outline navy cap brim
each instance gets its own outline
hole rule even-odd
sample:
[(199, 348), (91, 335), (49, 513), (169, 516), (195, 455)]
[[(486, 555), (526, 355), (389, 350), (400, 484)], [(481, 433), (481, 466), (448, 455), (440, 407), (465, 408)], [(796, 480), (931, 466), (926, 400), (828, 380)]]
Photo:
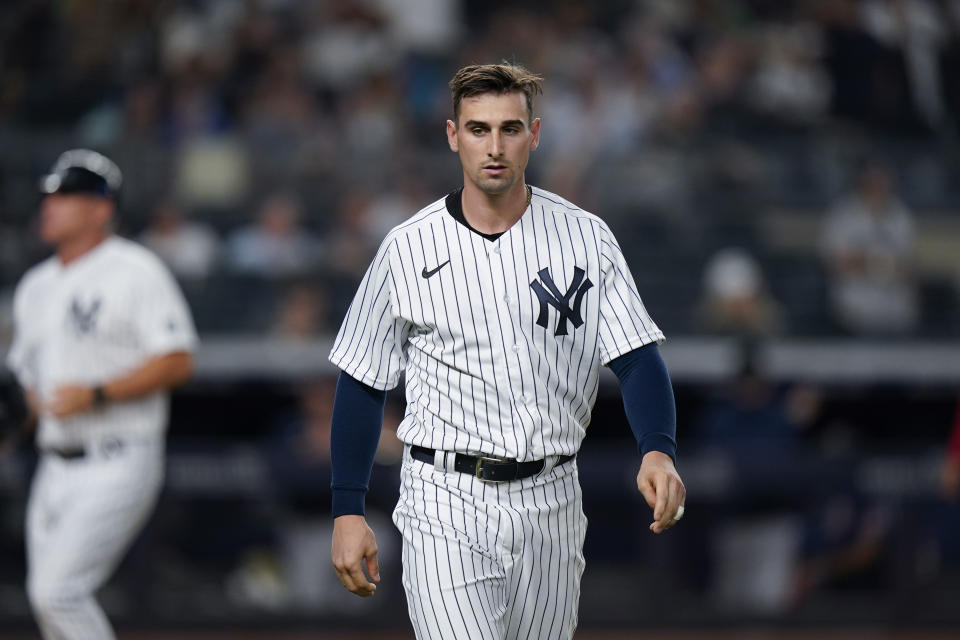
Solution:
[(100, 175), (81, 167), (69, 167), (62, 171), (48, 174), (41, 178), (38, 186), (41, 193), (47, 195), (55, 193), (68, 194), (88, 194), (107, 198), (111, 198), (116, 195), (110, 188), (106, 180)]

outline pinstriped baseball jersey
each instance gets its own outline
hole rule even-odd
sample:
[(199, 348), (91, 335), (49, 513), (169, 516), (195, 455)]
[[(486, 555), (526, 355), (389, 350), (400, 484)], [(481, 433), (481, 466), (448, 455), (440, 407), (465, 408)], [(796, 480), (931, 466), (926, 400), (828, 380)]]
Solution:
[(615, 238), (604, 221), (547, 191), (533, 187), (530, 205), (515, 225), (492, 242), (455, 220), (441, 198), (389, 232), (361, 283), (332, 348), (330, 360), (349, 375), (376, 389), (393, 388), (405, 372), (407, 409), (397, 434), (404, 442), (440, 450), (490, 454), (524, 461), (578, 452), (597, 393), (600, 366), (644, 344), (663, 341), (663, 335), (645, 309)]
[[(144, 247), (118, 237), (110, 237), (84, 255), (64, 266), (55, 255), (29, 271), (18, 286), (14, 299), (15, 335), (7, 361), (24, 386), (46, 399), (62, 384), (95, 385), (131, 372), (156, 355), (178, 351), (193, 351), (197, 338), (189, 310), (176, 283), (164, 265)], [(41, 416), (37, 444), (42, 448), (75, 445), (103, 435), (161, 437), (167, 421), (168, 398), (166, 393), (156, 393), (133, 400), (111, 403), (105, 408), (60, 420), (49, 414)]]

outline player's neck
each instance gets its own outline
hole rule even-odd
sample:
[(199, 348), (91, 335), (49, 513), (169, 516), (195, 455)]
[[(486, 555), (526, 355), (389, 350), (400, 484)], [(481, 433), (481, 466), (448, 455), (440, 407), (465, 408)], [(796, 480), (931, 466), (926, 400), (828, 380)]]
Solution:
[(57, 255), (62, 265), (66, 265), (78, 259), (91, 251), (109, 237), (109, 233), (98, 231), (96, 233), (86, 234), (60, 243), (57, 247)]
[(462, 205), (464, 217), (472, 228), (482, 233), (493, 234), (505, 232), (517, 222), (526, 210), (529, 203), (528, 198), (529, 193), (527, 185), (522, 180), (506, 193), (493, 195), (485, 193), (466, 179), (462, 195)]

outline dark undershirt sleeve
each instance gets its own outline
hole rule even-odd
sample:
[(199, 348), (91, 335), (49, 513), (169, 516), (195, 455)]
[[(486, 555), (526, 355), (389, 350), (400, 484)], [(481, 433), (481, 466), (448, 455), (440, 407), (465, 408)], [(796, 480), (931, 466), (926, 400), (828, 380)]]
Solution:
[(673, 390), (666, 366), (656, 345), (652, 343), (631, 351), (611, 361), (609, 366), (619, 379), (626, 416), (637, 441), (641, 456), (650, 451), (660, 451), (670, 456), (676, 464), (676, 414)]
[(365, 499), (382, 426), (386, 393), (363, 384), (342, 371), (338, 378), (331, 423), (332, 517), (351, 514), (363, 515)]

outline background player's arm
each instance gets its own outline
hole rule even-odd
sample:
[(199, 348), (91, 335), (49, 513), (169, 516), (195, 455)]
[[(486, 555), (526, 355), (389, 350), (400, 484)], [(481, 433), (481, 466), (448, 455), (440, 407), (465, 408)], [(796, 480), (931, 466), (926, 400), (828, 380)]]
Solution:
[(675, 467), (676, 448), (675, 433), (676, 417), (674, 397), (668, 372), (656, 344), (651, 343), (631, 351), (611, 361), (609, 365), (619, 379), (627, 418), (637, 440), (642, 459), (641, 467), (637, 476), (638, 489), (652, 509), (654, 518), (649, 530), (659, 534), (676, 524), (675, 517), (686, 498), (685, 487)]
[[(168, 353), (151, 358), (139, 368), (124, 376), (103, 382), (101, 386), (105, 402), (115, 402), (129, 400), (155, 392), (170, 389), (184, 383), (189, 377), (193, 368), (193, 355), (186, 351)], [(96, 386), (80, 385), (66, 385), (57, 389), (46, 408), (59, 418), (64, 418), (91, 410), (96, 403)]]

